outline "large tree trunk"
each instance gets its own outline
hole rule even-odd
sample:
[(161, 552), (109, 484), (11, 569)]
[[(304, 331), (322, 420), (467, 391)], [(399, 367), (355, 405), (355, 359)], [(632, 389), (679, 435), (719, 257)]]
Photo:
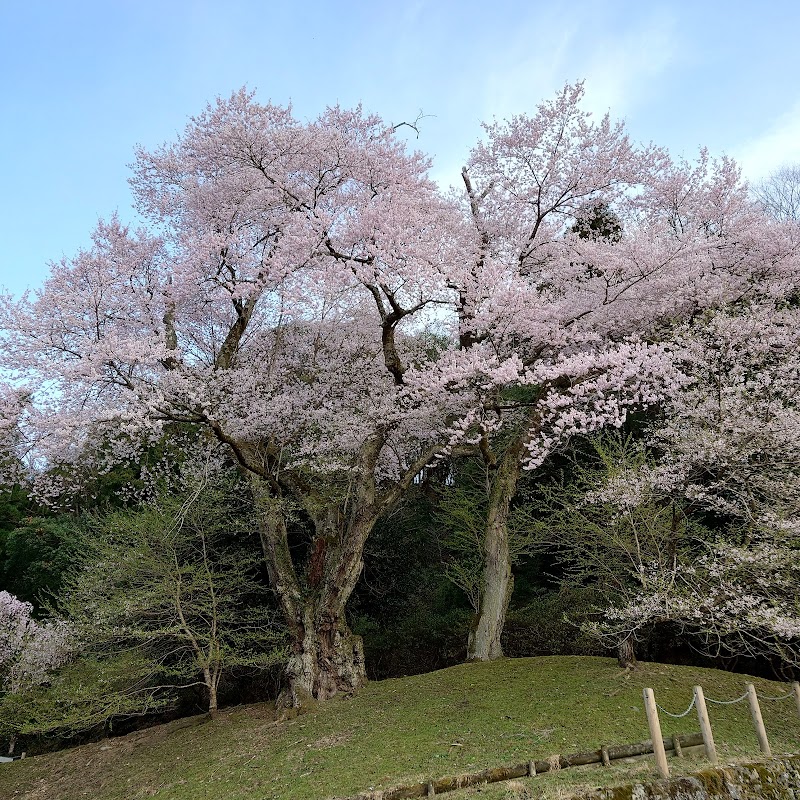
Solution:
[(313, 701), (326, 700), (338, 693), (355, 691), (367, 681), (361, 638), (351, 632), (346, 622), (345, 607), (361, 572), (363, 547), (377, 519), (374, 507), (353, 511), (342, 521), (338, 506), (330, 506), (314, 517), (315, 533), (305, 565), (300, 572), (294, 565), (288, 545), (286, 523), (278, 500), (261, 497), (261, 537), (267, 566), (290, 636), (290, 654), (286, 670), (288, 687), (281, 699), (282, 704), (297, 707)]
[(310, 702), (325, 700), (340, 692), (350, 693), (361, 687), (367, 681), (361, 638), (350, 631), (346, 622), (343, 609), (326, 608), (309, 601), (301, 610), (301, 619), (292, 626), (292, 650), (286, 669), (288, 687), (280, 703), (295, 707), (306, 705)]
[[(361, 639), (350, 631), (346, 621), (345, 608), (363, 568), (362, 555), (366, 541), (380, 515), (393, 507), (437, 451), (433, 447), (419, 455), (392, 487), (378, 496), (375, 479), (378, 460), (385, 443), (385, 431), (379, 430), (365, 439), (359, 451), (347, 496), (339, 503), (306, 482), (304, 478), (287, 472), (278, 478), (259, 470), (257, 459), (239, 443), (236, 453), (242, 464), (248, 466), (258, 513), (261, 538), (267, 569), (290, 635), (291, 651), (287, 669), (288, 688), (282, 699), (285, 704), (299, 706), (310, 701), (327, 699), (340, 692), (353, 692), (367, 681)], [(314, 535), (304, 565), (293, 563), (287, 535), (287, 494), (296, 506), (302, 507), (314, 525)]]
[(520, 473), (524, 439), (519, 435), (507, 448), (496, 471), (490, 490), (484, 550), (484, 566), (483, 581), (478, 610), (469, 634), (467, 660), (490, 660), (502, 657), (501, 637), (507, 610), (513, 588), (508, 527), (510, 504), (515, 493)]

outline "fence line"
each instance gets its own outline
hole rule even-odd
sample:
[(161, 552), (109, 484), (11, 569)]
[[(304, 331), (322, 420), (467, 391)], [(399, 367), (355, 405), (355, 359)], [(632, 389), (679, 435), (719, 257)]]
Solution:
[[(653, 690), (649, 688), (644, 689), (645, 708), (647, 713), (648, 722), (653, 740), (660, 739), (661, 730), (658, 715), (658, 710), (670, 717), (677, 719), (687, 716), (692, 709), (696, 707), (707, 757), (714, 763), (718, 763), (711, 725), (706, 706), (706, 701), (716, 705), (725, 706), (733, 705), (747, 700), (751, 717), (762, 754), (771, 758), (771, 749), (760, 708), (759, 699), (753, 683), (747, 683), (745, 694), (731, 700), (720, 700), (705, 697), (701, 686), (695, 686), (693, 699), (686, 710), (680, 713), (671, 712), (655, 702)], [(763, 695), (761, 699), (772, 701), (781, 701), (794, 697), (800, 715), (800, 682), (794, 681), (788, 694), (775, 697)], [(655, 748), (654, 753), (657, 766), (662, 777), (669, 777), (669, 772), (666, 757)]]
[(752, 683), (747, 683), (748, 701), (750, 708), (751, 716), (759, 742), (760, 749), (764, 755), (771, 758), (771, 750), (763, 720), (755, 688)]
[[(380, 790), (372, 790), (347, 797), (340, 800), (402, 800), (436, 795), (476, 785), (532, 776), (577, 766), (605, 763), (621, 759), (653, 754), (653, 741), (648, 741), (625, 745), (605, 746), (599, 749), (566, 755), (555, 755), (548, 759), (525, 762), (510, 766), (484, 769), (478, 772), (446, 777)], [(695, 747), (703, 744), (702, 733), (696, 732), (660, 740), (665, 750), (677, 753), (684, 747)]]
[[(778, 696), (758, 695), (758, 700), (779, 701), (784, 701), (794, 696), (798, 702), (798, 713), (800, 713), (800, 682), (795, 681), (791, 684), (792, 688), (784, 695)], [(725, 706), (739, 703), (749, 699), (750, 695), (749, 689), (746, 689), (745, 693), (738, 697), (731, 700), (719, 700), (705, 696), (705, 702)], [(697, 698), (696, 693), (686, 710), (680, 713), (672, 713), (657, 703), (657, 708), (666, 715), (673, 718), (681, 718), (687, 716), (696, 703)], [(753, 685), (748, 683), (745, 687), (749, 687)]]
[(693, 696), (693, 698), (688, 707), (685, 711), (679, 714), (675, 714), (668, 711), (660, 705), (656, 704), (658, 709), (669, 717), (677, 719), (687, 716), (694, 706), (697, 698)]
[(763, 694), (759, 696), (761, 700), (776, 701), (782, 701), (788, 699), (794, 695), (794, 688), (784, 695), (777, 697), (767, 696)]
[(733, 705), (739, 703), (748, 698), (748, 693), (746, 692), (739, 697), (735, 699), (726, 701), (713, 699), (707, 697), (706, 701), (716, 705), (724, 705), (722, 706)]
[(712, 763), (716, 764), (718, 760), (711, 724), (707, 709), (703, 690), (700, 685), (696, 685), (693, 690), (697, 711), (705, 748), (706, 755)]

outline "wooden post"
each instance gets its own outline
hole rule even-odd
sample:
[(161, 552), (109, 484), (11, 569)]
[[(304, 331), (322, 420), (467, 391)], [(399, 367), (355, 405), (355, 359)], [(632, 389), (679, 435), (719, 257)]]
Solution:
[(756, 731), (762, 753), (769, 757), (772, 755), (770, 746), (765, 729), (755, 688), (751, 682), (746, 685), (751, 715)]
[(678, 734), (672, 734), (672, 741), (673, 747), (676, 757), (683, 757), (683, 754), (680, 742), (680, 738)]
[(663, 778), (668, 778), (670, 773), (663, 742), (657, 708), (654, 697), (654, 693), (652, 688), (645, 688), (643, 691), (645, 708), (646, 710), (656, 764), (660, 773)]
[(713, 763), (717, 763), (718, 759), (713, 737), (712, 730), (708, 714), (702, 687), (698, 685), (694, 687), (694, 694), (696, 707), (707, 758)]
[(794, 681), (792, 685), (797, 706), (798, 713), (800, 716), (800, 682)]

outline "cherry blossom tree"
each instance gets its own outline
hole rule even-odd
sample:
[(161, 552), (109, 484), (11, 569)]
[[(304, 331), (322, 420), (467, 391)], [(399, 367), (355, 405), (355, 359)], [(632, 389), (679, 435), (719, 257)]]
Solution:
[(20, 459), (20, 419), (26, 406), (24, 394), (9, 387), (0, 387), (0, 486), (12, 486), (25, 476)]
[[(51, 672), (65, 662), (71, 654), (71, 640), (69, 630), (63, 622), (57, 621), (37, 622), (31, 615), (33, 608), (31, 604), (22, 601), (5, 591), (0, 591), (0, 691), (3, 695), (19, 694), (32, 687), (46, 682)], [(16, 730), (1, 730), (10, 737), (9, 752), (13, 753), (16, 737)]]
[[(508, 513), (522, 469), (536, 467), (571, 436), (623, 424), (627, 409), (662, 402), (682, 381), (665, 338), (677, 321), (697, 315), (702, 309), (752, 296), (756, 289), (784, 295), (798, 271), (796, 243), (767, 223), (749, 201), (736, 164), (726, 158), (714, 160), (703, 150), (695, 164), (673, 162), (656, 147), (634, 147), (621, 124), (612, 124), (607, 115), (596, 123), (580, 107), (582, 85), (566, 86), (553, 101), (540, 105), (536, 114), (486, 126), (486, 140), (475, 148), (463, 172), (466, 211), (473, 221), (472, 262), (453, 281), (458, 293), (459, 341), (464, 351), (489, 351), (517, 366), (517, 376), (502, 391), (486, 396), (475, 420), (481, 450), (493, 474), (486, 527), (483, 590), (468, 650), (470, 658), (487, 659), (501, 655), (500, 636), (512, 585), (508, 546)], [(612, 236), (584, 236), (580, 223), (588, 207), (603, 208), (614, 222)]]
[(66, 628), (59, 622), (40, 622), (31, 617), (32, 605), (22, 601), (5, 591), (0, 591), (0, 630), (2, 634), (0, 641), (0, 667), (4, 679), (3, 688), (8, 691), (20, 691), (24, 685), (40, 682), (45, 679), (48, 672), (63, 662), (68, 652), (68, 638)]
[[(270, 577), (292, 639), (288, 700), (294, 704), (353, 690), (365, 680), (362, 646), (346, 625), (345, 604), (359, 576), (364, 543), (379, 516), (393, 506), (451, 433), (442, 433), (470, 407), (471, 396), (448, 388), (466, 375), (444, 357), (448, 334), (435, 310), (449, 296), (444, 271), (459, 261), (457, 213), (426, 176), (427, 159), (405, 150), (393, 128), (359, 110), (328, 109), (316, 122), (299, 123), (287, 109), (258, 104), (244, 90), (205, 109), (173, 144), (137, 154), (131, 186), (148, 228), (133, 232), (114, 219), (98, 224), (91, 248), (53, 266), (50, 278), (36, 296), (2, 303), (3, 361), (26, 386), (32, 401), (21, 416), (19, 428), (33, 458), (47, 465), (69, 465), (89, 449), (108, 460), (131, 459), (175, 424), (192, 426), (234, 458), (249, 478), (259, 511), (257, 523)], [(485, 376), (497, 358), (468, 366)]]
[(634, 596), (646, 593), (673, 581), (678, 562), (687, 564), (698, 540), (707, 541), (709, 532), (686, 512), (686, 503), (652, 480), (655, 473), (653, 457), (644, 441), (614, 431), (593, 437), (588, 455), (579, 451), (560, 478), (538, 485), (516, 512), (518, 516), (527, 519), (527, 529), (537, 551), (545, 552), (557, 565), (558, 584), (571, 589), (589, 590), (594, 598), (594, 611), (605, 615), (604, 624), (586, 624), (585, 628), (616, 652), (620, 667), (631, 669), (636, 666), (635, 644), (642, 631), (609, 624), (609, 619)]
[(788, 520), (800, 513), (800, 437), (800, 312), (794, 302), (762, 298), (698, 318), (681, 330), (675, 339), (687, 383), (673, 398), (668, 418), (652, 435), (652, 444), (664, 455), (660, 468), (663, 473), (663, 484), (678, 487), (684, 496), (702, 507), (749, 524), (766, 524), (766, 519)]
[[(145, 227), (133, 232), (114, 218), (98, 224), (91, 247), (53, 266), (49, 280), (36, 295), (0, 301), (0, 364), (15, 380), (0, 402), (5, 441), (26, 452), (29, 465), (52, 467), (37, 487), (41, 498), (64, 489), (53, 481), (90, 452), (100, 468), (134, 458), (175, 426), (189, 427), (209, 447), (234, 460), (249, 479), (266, 566), (291, 638), (288, 701), (294, 704), (356, 689), (365, 679), (361, 642), (348, 628), (344, 608), (360, 573), (363, 546), (378, 518), (394, 506), (425, 466), (466, 446), (480, 450), (493, 476), (488, 507), (484, 585), (470, 655), (494, 658), (511, 587), (507, 539), (507, 515), (522, 469), (536, 466), (572, 435), (622, 423), (628, 408), (663, 401), (680, 381), (669, 347), (658, 342), (664, 331), (708, 306), (747, 296), (769, 276), (777, 296), (787, 256), (784, 233), (765, 233), (758, 214), (748, 205), (734, 163), (702, 155), (696, 165), (674, 164), (656, 147), (637, 148), (607, 116), (596, 123), (579, 107), (583, 88), (576, 84), (540, 106), (537, 114), (490, 125), (463, 172), (464, 197), (444, 197), (427, 177), (428, 159), (406, 150), (393, 127), (359, 109), (330, 108), (314, 121), (301, 124), (288, 109), (259, 104), (244, 90), (211, 105), (170, 145), (137, 153), (131, 184)], [(575, 226), (590, 207), (603, 209), (622, 235), (583, 237)]]
[[(795, 304), (763, 298), (704, 315), (683, 327), (675, 338), (687, 382), (669, 404), (666, 418), (651, 432), (649, 446), (660, 458), (624, 464), (583, 499), (584, 517), (589, 509), (605, 520), (593, 560), (598, 564), (606, 534), (633, 518), (659, 530), (658, 547), (638, 547), (632, 563), (635, 580), (619, 582), (603, 621), (594, 626), (594, 632), (609, 641), (634, 641), (655, 624), (668, 622), (684, 630), (695, 648), (710, 655), (769, 657), (786, 666), (800, 666), (800, 609), (796, 594), (800, 508), (800, 317)], [(681, 529), (657, 525), (659, 512), (646, 514), (647, 509), (680, 509)], [(685, 530), (699, 511), (713, 513), (719, 521), (714, 532), (694, 524), (692, 533)]]

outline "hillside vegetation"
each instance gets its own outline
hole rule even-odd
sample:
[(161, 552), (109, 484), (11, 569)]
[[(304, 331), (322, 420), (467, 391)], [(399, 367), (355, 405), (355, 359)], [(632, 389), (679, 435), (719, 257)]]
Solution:
[[(370, 683), (353, 697), (336, 699), (292, 719), (277, 722), (271, 705), (242, 706), (222, 713), (216, 721), (183, 720), (125, 736), (0, 766), (0, 797), (29, 800), (95, 798), (99, 800), (132, 800), (155, 797), (164, 800), (317, 800), (521, 761), (648, 739), (648, 729), (642, 701), (642, 687), (653, 686), (658, 702), (671, 711), (683, 711), (691, 700), (693, 684), (701, 684), (712, 699), (731, 699), (743, 694), (746, 676), (699, 668), (646, 664), (634, 674), (620, 671), (613, 660), (601, 658), (543, 657), (461, 665), (429, 674)], [(759, 754), (746, 703), (709, 707), (721, 759), (728, 760)], [(762, 710), (774, 753), (796, 752), (800, 741), (800, 721), (794, 701), (763, 701)], [(587, 769), (534, 778), (537, 790), (563, 791), (564, 784), (581, 781), (596, 785), (609, 780), (624, 781), (627, 773), (654, 770), (649, 761), (634, 765)], [(661, 719), (665, 734), (699, 730), (694, 713), (681, 720)], [(786, 693), (787, 685), (753, 678), (759, 694), (775, 696)], [(515, 788), (494, 787), (481, 796), (511, 797)]]

